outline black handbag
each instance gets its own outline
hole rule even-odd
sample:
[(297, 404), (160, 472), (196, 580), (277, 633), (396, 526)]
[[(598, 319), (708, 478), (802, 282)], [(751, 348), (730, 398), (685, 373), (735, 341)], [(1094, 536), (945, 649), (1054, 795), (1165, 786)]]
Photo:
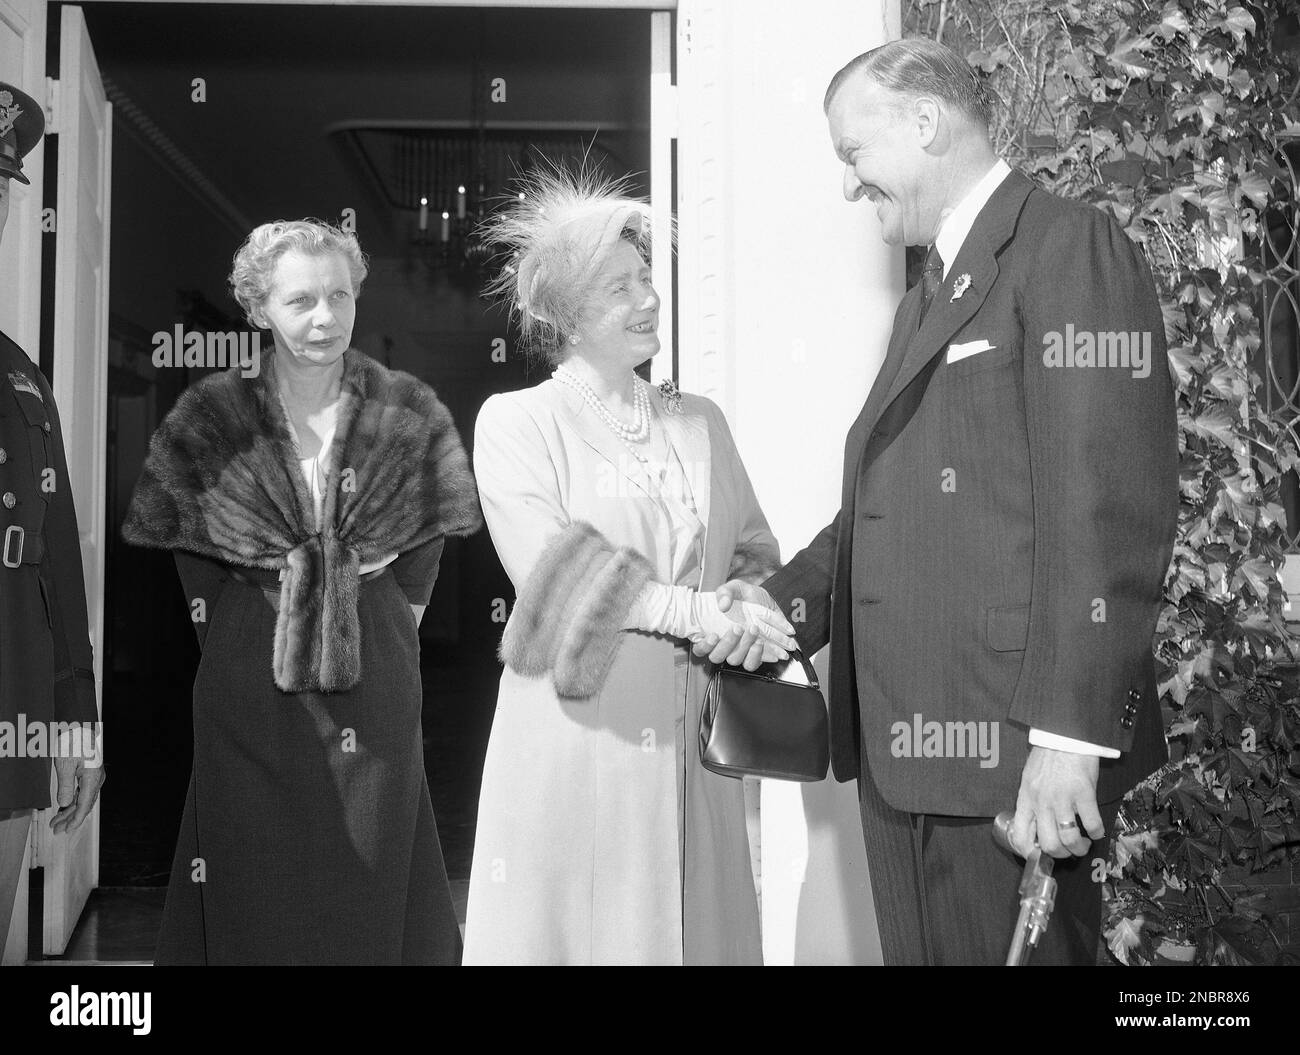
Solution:
[(772, 663), (752, 672), (725, 664), (716, 668), (706, 688), (700, 720), (699, 742), (702, 765), (711, 772), (730, 777), (753, 776), (792, 781), (818, 781), (826, 778), (829, 762), (829, 737), (826, 707), (813, 666), (797, 649), (790, 656), (800, 662), (808, 679), (807, 686), (782, 681), (776, 676), (783, 667)]

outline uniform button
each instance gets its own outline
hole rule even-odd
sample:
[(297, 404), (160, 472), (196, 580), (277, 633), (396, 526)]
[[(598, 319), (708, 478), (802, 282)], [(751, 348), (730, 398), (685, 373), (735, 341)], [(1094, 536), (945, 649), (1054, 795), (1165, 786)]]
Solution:
[(1128, 729), (1132, 727), (1134, 723), (1133, 717), (1127, 715), (1119, 721), (1123, 728)]
[(6, 492), (0, 500), (6, 508), (11, 509), (16, 505), (16, 497), (13, 492)]
[(51, 433), (51, 425), (49, 421), (45, 421), (42, 425), (43, 430), (47, 433)]
[(1129, 689), (1128, 696), (1129, 700), (1134, 704), (1138, 703), (1141, 699), (1141, 695), (1139, 691), (1135, 689)]
[(0, 464), (6, 463), (8, 455), (6, 451), (2, 448), (0, 448)]

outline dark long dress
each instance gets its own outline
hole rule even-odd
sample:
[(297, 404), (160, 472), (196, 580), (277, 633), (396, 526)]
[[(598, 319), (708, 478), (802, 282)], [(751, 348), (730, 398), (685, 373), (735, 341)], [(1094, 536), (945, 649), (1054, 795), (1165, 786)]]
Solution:
[(437, 575), (441, 538), (407, 553), (359, 584), (362, 681), (348, 692), (285, 694), (272, 681), (272, 653), (279, 587), (264, 588), (238, 577), (250, 573), (180, 551), (175, 557), (188, 602), (206, 601), (206, 623), (196, 622), (203, 654), (194, 684), (194, 764), (166, 901), (157, 963), (458, 964), (461, 946), (424, 770), (420, 721), (421, 689), (417, 627), (408, 605), (427, 603)]

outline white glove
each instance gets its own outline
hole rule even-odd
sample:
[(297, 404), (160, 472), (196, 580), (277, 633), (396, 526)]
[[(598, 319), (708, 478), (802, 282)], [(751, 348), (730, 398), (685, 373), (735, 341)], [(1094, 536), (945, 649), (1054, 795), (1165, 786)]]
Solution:
[(624, 629), (637, 629), (697, 641), (709, 635), (720, 637), (737, 627), (752, 631), (764, 642), (763, 662), (788, 659), (788, 650), (797, 647), (791, 627), (779, 610), (755, 603), (735, 601), (727, 612), (720, 611), (716, 593), (695, 591), (687, 587), (648, 583), (633, 605), (624, 625)]

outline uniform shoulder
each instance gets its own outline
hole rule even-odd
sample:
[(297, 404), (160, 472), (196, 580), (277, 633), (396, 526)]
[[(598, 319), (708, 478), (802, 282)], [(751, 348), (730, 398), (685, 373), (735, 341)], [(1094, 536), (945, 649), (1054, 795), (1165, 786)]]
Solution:
[(31, 360), (26, 355), (18, 344), (2, 331), (0, 331), (0, 364), (6, 371), (24, 363), (31, 364)]
[(42, 387), (48, 387), (47, 380), (36, 362), (29, 358), (22, 347), (0, 330), (0, 382), (11, 370), (22, 373)]

